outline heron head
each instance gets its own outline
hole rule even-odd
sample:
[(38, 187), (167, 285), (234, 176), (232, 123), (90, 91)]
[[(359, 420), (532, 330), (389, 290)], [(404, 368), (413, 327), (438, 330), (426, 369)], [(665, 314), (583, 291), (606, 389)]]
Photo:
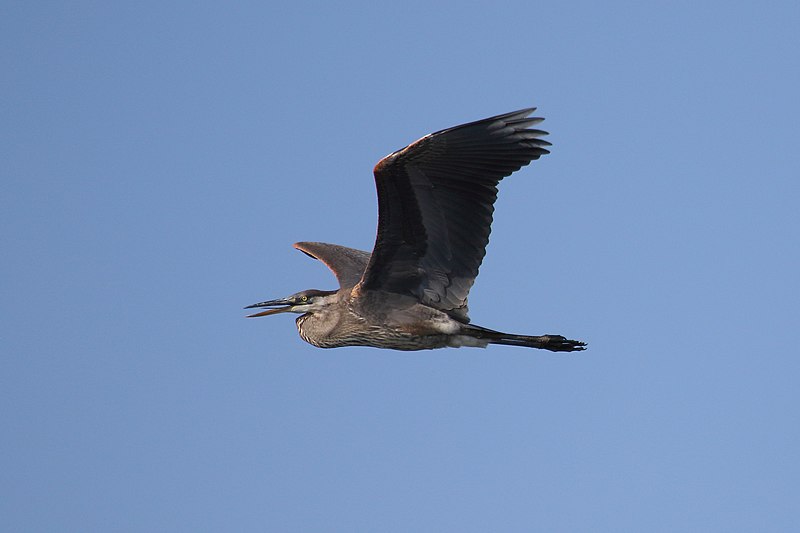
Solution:
[(258, 308), (270, 308), (266, 310), (246, 316), (249, 318), (266, 316), (286, 312), (290, 312), (302, 314), (318, 310), (327, 305), (328, 301), (327, 297), (336, 293), (336, 291), (325, 291), (314, 289), (309, 289), (297, 293), (287, 297), (278, 299), (261, 302), (245, 307), (245, 309)]

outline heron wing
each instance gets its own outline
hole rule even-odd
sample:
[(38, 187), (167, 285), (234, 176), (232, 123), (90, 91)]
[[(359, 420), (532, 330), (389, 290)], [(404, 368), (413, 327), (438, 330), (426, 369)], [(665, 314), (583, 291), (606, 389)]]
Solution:
[(318, 242), (297, 242), (293, 246), (310, 257), (320, 260), (333, 272), (342, 288), (351, 288), (357, 284), (362, 277), (370, 258), (371, 253), (338, 245)]
[(446, 129), (426, 136), (406, 147), (383, 158), (374, 169), (379, 209), (378, 229), (374, 250), (358, 289), (379, 290), (412, 295), (425, 304), (444, 311), (457, 320), (468, 322), (467, 297), (476, 277), (487, 247), (499, 180), (548, 153), (549, 142), (541, 139), (547, 132), (530, 128), (544, 119), (529, 116), (536, 108), (529, 108)]

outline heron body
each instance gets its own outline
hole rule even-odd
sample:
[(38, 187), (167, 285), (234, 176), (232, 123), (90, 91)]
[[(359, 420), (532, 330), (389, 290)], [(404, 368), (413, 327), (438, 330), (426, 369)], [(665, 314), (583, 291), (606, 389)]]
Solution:
[(368, 292), (365, 296), (338, 291), (319, 297), (319, 311), (305, 313), (296, 319), (298, 331), (302, 339), (318, 347), (327, 348), (350, 345), (359, 345), (402, 350), (414, 350), (466, 345), (485, 346), (487, 343), (474, 343), (472, 337), (459, 338), (458, 333), (463, 325), (443, 312), (419, 303), (412, 297), (387, 293)]
[(507, 176), (545, 154), (550, 143), (540, 138), (547, 133), (531, 127), (544, 119), (529, 116), (536, 108), (530, 108), (450, 128), (426, 136), (382, 159), (374, 169), (379, 208), (378, 232), (372, 253), (332, 244), (313, 242), (297, 242), (294, 247), (323, 262), (336, 276), (340, 286), (338, 291), (307, 290), (282, 298), (247, 306), (267, 309), (249, 316), (265, 316), (285, 312), (301, 313), (296, 322), (301, 339), (317, 347), (366, 346), (399, 350), (412, 350), (497, 344), (542, 348), (554, 351), (582, 351), (586, 344), (557, 335), (532, 336), (503, 333), (469, 323), (467, 297), (477, 275), (488, 243), (498, 183)]

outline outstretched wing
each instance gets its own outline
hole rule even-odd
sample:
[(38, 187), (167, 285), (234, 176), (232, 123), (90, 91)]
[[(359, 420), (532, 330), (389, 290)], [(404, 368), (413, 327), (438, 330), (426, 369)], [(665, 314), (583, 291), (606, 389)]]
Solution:
[(297, 242), (293, 246), (311, 257), (321, 261), (333, 272), (342, 288), (351, 288), (357, 284), (362, 277), (370, 258), (371, 253), (333, 244), (315, 242)]
[(410, 145), (383, 158), (374, 169), (379, 208), (378, 232), (372, 256), (358, 288), (362, 290), (379, 290), (412, 295), (424, 303), (444, 311), (457, 320), (468, 322), (467, 297), (485, 253), (499, 181), (530, 162), (550, 152), (545, 148), (551, 144), (541, 139), (547, 132), (529, 128), (544, 119), (528, 117), (536, 108), (529, 108), (442, 130), (426, 136)]

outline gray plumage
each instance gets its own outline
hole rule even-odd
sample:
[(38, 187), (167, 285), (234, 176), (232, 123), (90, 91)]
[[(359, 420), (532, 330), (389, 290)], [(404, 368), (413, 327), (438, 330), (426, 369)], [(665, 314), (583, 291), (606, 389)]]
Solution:
[(295, 243), (294, 247), (323, 262), (335, 274), (340, 286), (338, 291), (307, 290), (285, 298), (260, 302), (247, 308), (269, 308), (250, 317), (287, 312), (303, 313), (296, 321), (300, 336), (309, 343), (323, 348), (358, 345), (404, 350), (500, 344), (542, 348), (554, 351), (583, 350), (586, 344), (557, 335), (532, 336), (508, 334), (469, 324), (467, 300), (487, 247), (499, 181), (547, 152), (548, 142), (540, 138), (547, 133), (532, 127), (544, 119), (529, 116), (536, 108), (530, 108), (450, 128), (426, 136), (382, 159), (374, 168), (379, 208), (378, 230), (373, 253), (331, 244), (312, 242)]

